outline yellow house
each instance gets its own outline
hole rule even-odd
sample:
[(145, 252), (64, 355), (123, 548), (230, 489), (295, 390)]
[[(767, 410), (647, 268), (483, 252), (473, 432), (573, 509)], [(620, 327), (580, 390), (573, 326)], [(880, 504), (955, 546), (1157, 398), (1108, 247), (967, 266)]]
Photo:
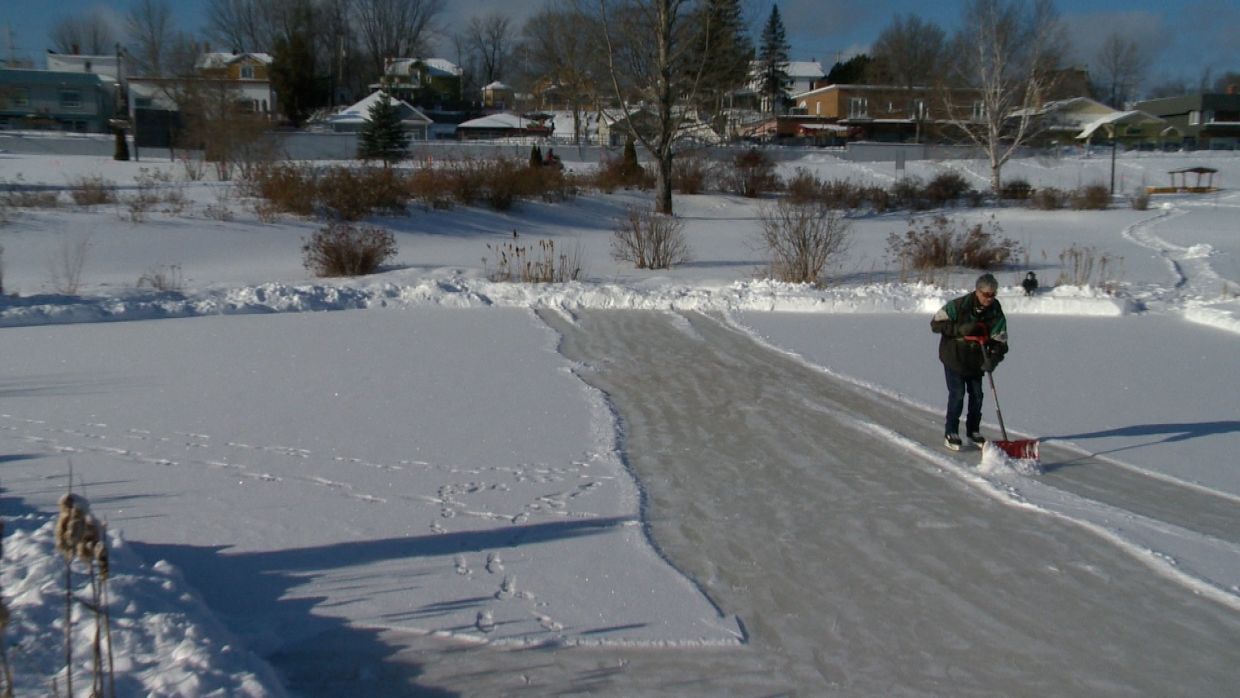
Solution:
[(208, 52), (200, 55), (195, 66), (200, 75), (204, 77), (242, 81), (252, 80), (265, 81), (270, 80), (270, 67), (273, 60), (272, 56), (266, 53), (216, 52)]

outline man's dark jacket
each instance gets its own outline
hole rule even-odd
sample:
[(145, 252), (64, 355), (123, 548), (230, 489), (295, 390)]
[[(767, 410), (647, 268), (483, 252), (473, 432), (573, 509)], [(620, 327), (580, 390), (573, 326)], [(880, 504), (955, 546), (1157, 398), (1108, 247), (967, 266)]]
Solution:
[[(1000, 302), (996, 299), (987, 307), (978, 302), (976, 294), (972, 293), (949, 301), (931, 319), (931, 330), (941, 335), (939, 347), (939, 358), (945, 366), (964, 377), (969, 378), (982, 376), (988, 366), (993, 368), (1007, 352), (1007, 324)], [(983, 342), (991, 358), (988, 365), (982, 347)], [(975, 338), (984, 338), (980, 344)]]

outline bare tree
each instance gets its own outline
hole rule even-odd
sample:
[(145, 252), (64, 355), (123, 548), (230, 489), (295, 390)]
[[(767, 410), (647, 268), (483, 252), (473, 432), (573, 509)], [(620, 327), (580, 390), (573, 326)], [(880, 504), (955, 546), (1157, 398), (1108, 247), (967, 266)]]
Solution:
[[(913, 14), (896, 15), (892, 21), (881, 33), (871, 48), (872, 68), (882, 80), (904, 89), (908, 94), (910, 102), (914, 101), (917, 94), (936, 81), (942, 73), (947, 52), (947, 41), (945, 32), (933, 21), (926, 21)], [(915, 123), (915, 141), (920, 142), (923, 125), (928, 113), (925, 108), (913, 108), (911, 115)]]
[(356, 7), (357, 29), (361, 44), (375, 76), (383, 75), (386, 59), (405, 57), (418, 57), (425, 52), (435, 18), (443, 11), (444, 0), (357, 0)]
[(209, 0), (206, 8), (207, 36), (224, 50), (255, 51), (265, 50), (274, 37), (267, 5), (263, 0)]
[(116, 45), (119, 39), (116, 31), (107, 16), (96, 8), (82, 15), (70, 16), (60, 19), (53, 27), (49, 36), (54, 50), (63, 53), (80, 53), (88, 55), (110, 55), (116, 51)]
[(524, 64), (534, 81), (542, 81), (544, 88), (555, 88), (572, 112), (574, 123), (574, 142), (579, 142), (583, 132), (582, 113), (586, 106), (595, 101), (597, 78), (605, 72), (597, 64), (598, 53), (591, 38), (601, 34), (593, 19), (573, 10), (566, 4), (549, 5), (529, 19), (523, 29)]
[[(620, 117), (631, 135), (654, 156), (656, 163), (656, 212), (669, 215), (673, 214), (672, 193), (672, 169), (676, 144), (692, 114), (686, 107), (694, 103), (703, 71), (702, 52), (696, 50), (700, 33), (706, 30), (705, 22), (708, 14), (698, 11), (691, 0), (630, 0), (608, 12), (608, 0), (599, 0), (600, 16), (609, 73), (615, 97), (620, 106)], [(653, 128), (648, 131), (637, 128), (632, 117), (636, 114), (633, 96), (654, 107)]]
[(1109, 105), (1121, 110), (1124, 104), (1132, 98), (1150, 64), (1150, 56), (1138, 42), (1117, 31), (1112, 31), (1105, 39), (1096, 56), (1098, 78), (1109, 97)]
[(139, 74), (156, 77), (165, 77), (166, 54), (174, 37), (175, 32), (169, 0), (135, 0), (126, 17), (126, 28), (129, 41)]
[(951, 66), (957, 79), (940, 91), (948, 121), (965, 139), (981, 148), (989, 160), (992, 190), (1000, 192), (1002, 167), (1034, 133), (1037, 124), (1036, 113), (1058, 78), (1057, 65), (1063, 54), (1065, 41), (1058, 17), (1051, 0), (1033, 0), (1032, 5), (1020, 0), (970, 0), (966, 3), (962, 27), (953, 42)]
[(488, 84), (494, 81), (503, 79), (505, 63), (512, 50), (513, 37), (510, 18), (497, 14), (492, 14), (483, 18), (475, 17), (471, 19), (463, 35), (462, 44), (476, 60), (481, 73), (479, 77), (483, 84)]

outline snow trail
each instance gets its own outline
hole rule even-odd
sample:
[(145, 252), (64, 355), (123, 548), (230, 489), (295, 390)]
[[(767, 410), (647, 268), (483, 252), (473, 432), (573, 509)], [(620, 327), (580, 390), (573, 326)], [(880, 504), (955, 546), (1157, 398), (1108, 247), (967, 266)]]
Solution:
[(917, 691), (969, 695), (1003, 693), (1013, 686), (1055, 694), (1218, 693), (1233, 680), (1232, 667), (1216, 650), (1240, 638), (1240, 619), (1156, 574), (1106, 540), (1059, 519), (1019, 510), (985, 497), (902, 448), (877, 441), (864, 423), (880, 424), (930, 440), (937, 437), (937, 418), (908, 406), (876, 398), (766, 348), (701, 314), (685, 314), (694, 332), (686, 333), (669, 315), (644, 312), (582, 312), (571, 325), (548, 313), (543, 318), (564, 334), (563, 352), (583, 364), (582, 377), (608, 394), (624, 423), (626, 454), (649, 498), (648, 523), (654, 539), (669, 558), (699, 581), (726, 613), (737, 612), (750, 634), (752, 650), (796, 691), (840, 690), (855, 694), (899, 694)]

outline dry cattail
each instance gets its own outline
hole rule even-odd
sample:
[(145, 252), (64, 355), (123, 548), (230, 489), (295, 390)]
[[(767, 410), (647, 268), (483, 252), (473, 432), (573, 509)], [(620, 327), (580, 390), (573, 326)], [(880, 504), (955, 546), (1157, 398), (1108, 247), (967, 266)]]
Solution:
[(7, 628), (10, 618), (10, 612), (6, 604), (2, 598), (0, 598), (0, 630), (3, 630)]
[(70, 493), (62, 496), (59, 503), (60, 509), (56, 530), (56, 548), (68, 559), (72, 559), (79, 554), (79, 547), (86, 534), (86, 521), (88, 513), (88, 506), (84, 499)]

